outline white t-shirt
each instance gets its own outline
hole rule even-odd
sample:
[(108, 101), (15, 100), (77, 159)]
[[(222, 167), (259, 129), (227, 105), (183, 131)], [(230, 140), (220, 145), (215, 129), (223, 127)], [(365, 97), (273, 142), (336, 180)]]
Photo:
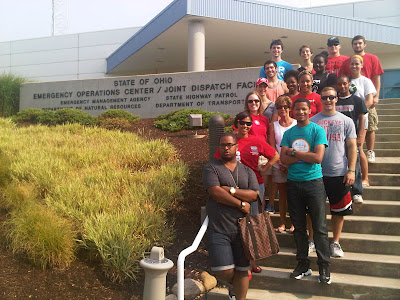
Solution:
[(375, 87), (370, 79), (364, 76), (360, 76), (360, 77), (351, 80), (350, 92), (355, 95), (361, 98), (365, 103), (366, 97), (367, 95), (372, 94), (375, 96), (377, 92), (375, 88)]

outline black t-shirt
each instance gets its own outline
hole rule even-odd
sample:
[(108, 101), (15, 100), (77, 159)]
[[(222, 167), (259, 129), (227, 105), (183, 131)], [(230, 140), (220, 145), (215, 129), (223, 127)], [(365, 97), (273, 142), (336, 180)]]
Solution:
[(313, 80), (312, 92), (314, 92), (320, 94), (321, 94), (322, 89), (328, 86), (334, 87), (336, 85), (337, 77), (335, 74), (331, 74), (327, 72), (325, 72), (319, 76), (315, 74)]
[[(204, 167), (203, 174), (203, 184), (205, 189), (215, 186), (224, 186), (235, 187), (237, 186), (241, 189), (250, 189), (256, 191), (260, 190), (255, 173), (248, 167), (238, 162), (234, 171), (232, 172), (226, 167), (220, 159), (216, 159), (209, 163)], [(209, 197), (206, 207), (207, 214), (209, 218), (209, 227), (217, 232), (224, 234), (234, 234), (238, 233), (238, 219), (242, 218), (246, 215), (241, 209), (220, 203)]]
[(368, 112), (365, 104), (363, 100), (359, 97), (353, 94), (347, 97), (339, 97), (337, 102), (336, 105), (336, 110), (351, 118), (353, 121), (355, 125), (357, 131), (358, 133), (358, 116), (361, 114), (365, 114)]

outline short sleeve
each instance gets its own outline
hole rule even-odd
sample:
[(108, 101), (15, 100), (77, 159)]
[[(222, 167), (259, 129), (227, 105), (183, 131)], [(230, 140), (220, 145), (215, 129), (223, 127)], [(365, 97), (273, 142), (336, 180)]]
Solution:
[(324, 129), (320, 126), (316, 124), (316, 130), (315, 141), (314, 145), (317, 146), (315, 145), (324, 144), (327, 148), (328, 146), (328, 144), (326, 134)]
[(355, 107), (355, 111), (357, 116), (361, 114), (366, 114), (368, 111), (366, 107), (365, 102), (360, 98), (356, 96), (352, 96), (354, 97)]
[(260, 75), (259, 73), (259, 78), (266, 78), (267, 77), (264, 69), (264, 65), (262, 68), (261, 66)]
[(281, 141), (280, 145), (281, 147), (286, 146), (290, 148), (289, 143), (289, 133), (290, 129), (286, 131), (285, 132)]
[(275, 154), (276, 150), (271, 146), (267, 143), (263, 141), (261, 144), (262, 148), (262, 152), (261, 154), (269, 159), (271, 159)]
[(203, 185), (205, 189), (206, 190), (211, 187), (216, 186), (221, 186), (220, 182), (219, 177), (215, 168), (214, 169), (210, 163), (209, 163), (204, 167), (203, 171), (203, 175), (202, 179), (203, 181)]
[(293, 70), (293, 67), (290, 63), (286, 62), (286, 66), (285, 67), (286, 71)]
[(251, 169), (243, 165), (243, 166), (246, 170), (248, 174), (248, 181), (249, 179), (248, 185), (248, 189), (255, 190), (253, 191), (257, 191), (259, 190), (259, 186), (257, 178), (254, 171)]
[(355, 127), (354, 123), (350, 118), (346, 118), (345, 123), (346, 121), (346, 129), (345, 136), (346, 134), (346, 139), (352, 139), (357, 138), (356, 130)]
[(375, 87), (372, 82), (369, 78), (364, 78), (366, 79), (364, 85), (365, 91), (365, 95), (373, 94), (375, 96), (377, 92), (375, 88)]

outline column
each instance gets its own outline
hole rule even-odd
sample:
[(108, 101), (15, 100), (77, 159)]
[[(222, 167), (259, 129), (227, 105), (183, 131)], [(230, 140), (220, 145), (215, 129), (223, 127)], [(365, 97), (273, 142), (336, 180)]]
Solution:
[(188, 72), (197, 71), (205, 71), (205, 31), (203, 23), (199, 21), (191, 21), (188, 26)]

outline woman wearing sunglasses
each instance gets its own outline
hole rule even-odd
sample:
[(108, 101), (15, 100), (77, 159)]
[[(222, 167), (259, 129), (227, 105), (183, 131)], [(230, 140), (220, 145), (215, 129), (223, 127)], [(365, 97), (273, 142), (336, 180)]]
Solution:
[(253, 126), (252, 124), (249, 134), (260, 138), (267, 142), (268, 131), (269, 129), (269, 121), (267, 117), (262, 114), (261, 101), (261, 95), (257, 91), (253, 91), (248, 93), (245, 100), (244, 110), (249, 112), (252, 117)]
[[(281, 149), (280, 144), (283, 137), (284, 132), (296, 125), (297, 123), (296, 119), (291, 118), (289, 114), (291, 109), (292, 103), (288, 96), (280, 96), (275, 103), (280, 119), (271, 124), (270, 131), (270, 145), (276, 149), (280, 155)], [(279, 195), (279, 204), (280, 222), (280, 226), (276, 230), (277, 232), (284, 233), (286, 230), (287, 195), (286, 186), (287, 188), (287, 166), (283, 165), (278, 159), (278, 162), (273, 165), (272, 172), (272, 181), (278, 185)], [(294, 228), (292, 224), (289, 230), (291, 234), (294, 230)]]
[(298, 77), (299, 89), (299, 94), (291, 98), (292, 102), (293, 102), (299, 98), (304, 98), (308, 100), (309, 100), (310, 104), (311, 112), (309, 116), (310, 118), (322, 110), (322, 105), (320, 101), (321, 96), (319, 94), (312, 92), (313, 79), (313, 75), (310, 72), (306, 71), (301, 71)]

